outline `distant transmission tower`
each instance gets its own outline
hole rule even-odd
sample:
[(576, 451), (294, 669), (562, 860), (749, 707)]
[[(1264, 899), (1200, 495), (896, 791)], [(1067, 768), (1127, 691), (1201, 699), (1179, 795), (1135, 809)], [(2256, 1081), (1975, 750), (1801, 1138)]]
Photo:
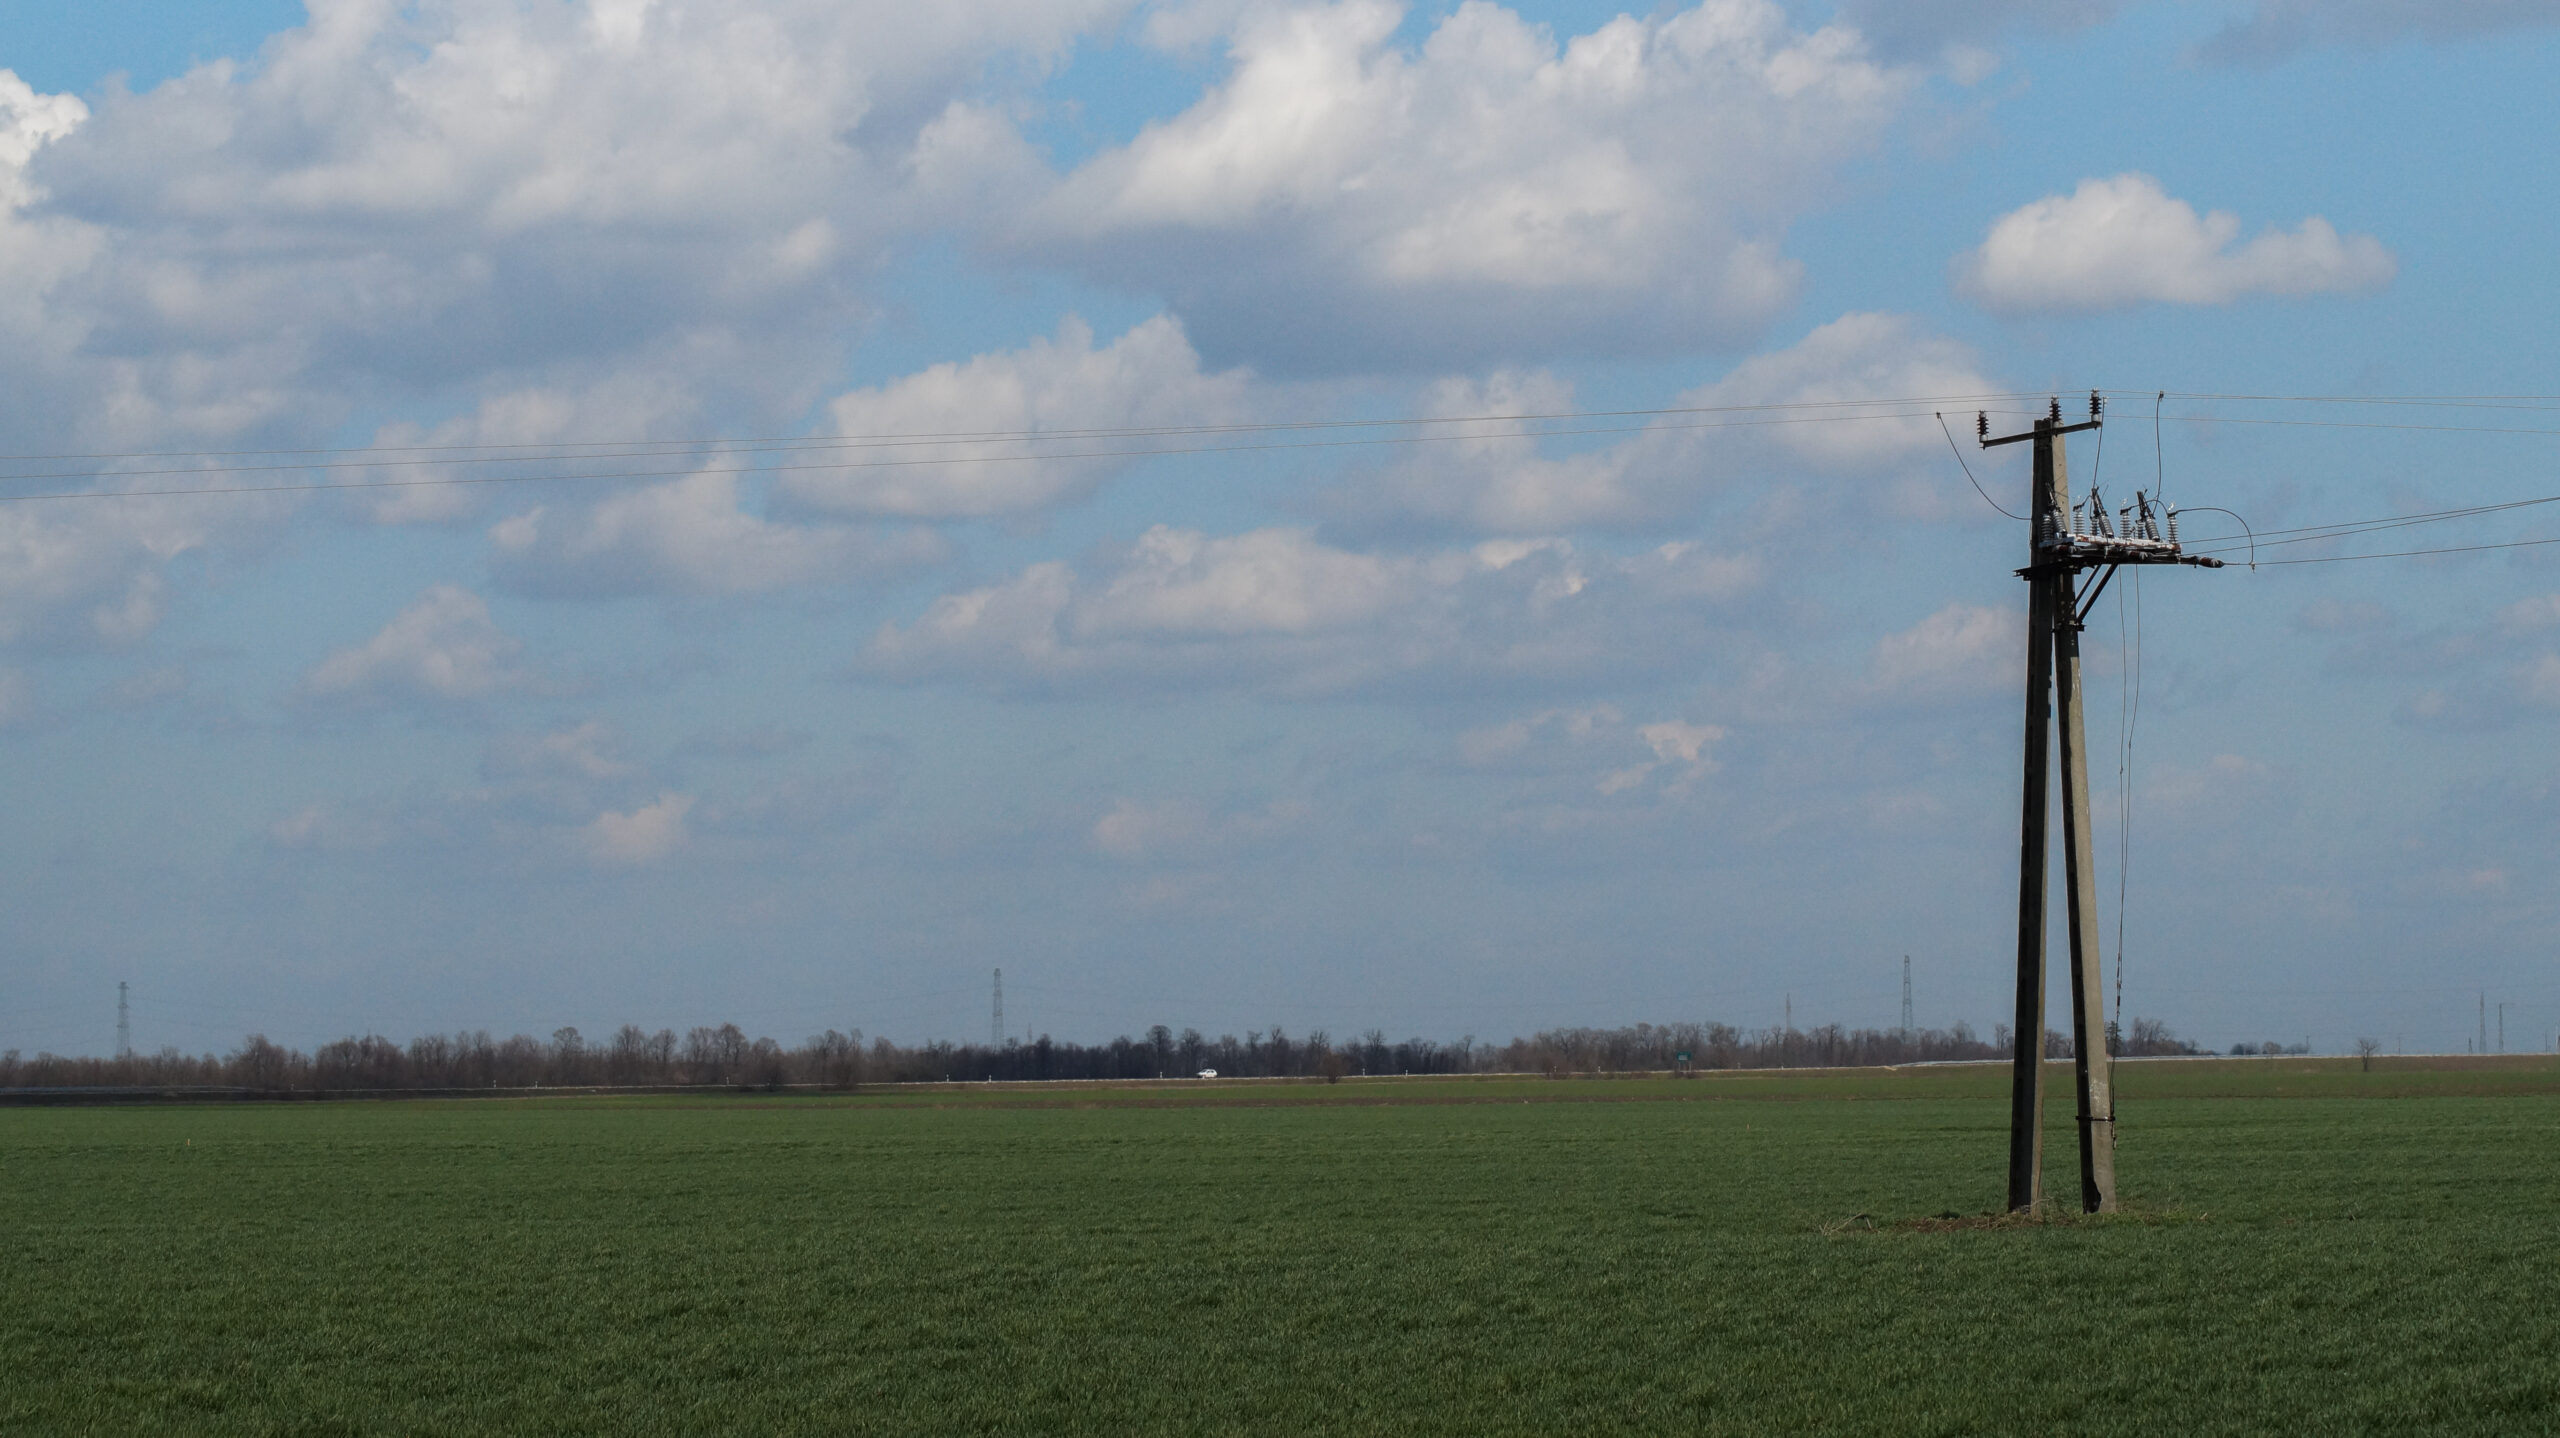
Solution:
[(132, 1055), (129, 1019), (128, 986), (125, 981), (119, 981), (116, 1051), (118, 1059), (129, 1059)]
[(1003, 1007), (1002, 972), (1000, 966), (994, 970), (990, 1039), (990, 1046), (1000, 1048), (1004, 1041), (1005, 1031)]
[(1906, 954), (1903, 958), (1901, 1000), (1901, 1030), (1904, 1041), (1909, 1042), (1914, 1031), (1913, 999), (1910, 957)]

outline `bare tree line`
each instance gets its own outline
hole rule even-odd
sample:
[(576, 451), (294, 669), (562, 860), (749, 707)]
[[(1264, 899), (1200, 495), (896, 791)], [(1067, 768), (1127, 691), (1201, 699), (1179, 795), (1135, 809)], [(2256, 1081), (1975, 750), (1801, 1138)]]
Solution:
[[(1376, 1028), (1339, 1042), (1322, 1029), (1294, 1038), (1279, 1027), (1215, 1037), (1158, 1025), (1141, 1034), (1089, 1045), (1041, 1038), (993, 1045), (932, 1042), (909, 1046), (830, 1029), (791, 1048), (728, 1024), (650, 1031), (627, 1024), (600, 1042), (564, 1026), (545, 1040), (522, 1034), (496, 1040), (485, 1030), (417, 1036), (404, 1046), (380, 1035), (348, 1036), (306, 1053), (253, 1034), (228, 1055), (188, 1055), (172, 1047), (153, 1054), (105, 1058), (0, 1052), (0, 1089), (189, 1089), (285, 1094), (606, 1087), (848, 1088), (863, 1084), (1183, 1078), (1214, 1071), (1218, 1076), (1339, 1079), (1358, 1076), (1517, 1073), (1557, 1076), (1693, 1070), (1876, 1066), (1935, 1061), (1996, 1060), (2009, 1056), (2010, 1031), (2001, 1025), (1987, 1042), (1961, 1022), (1946, 1030), (1742, 1028), (1720, 1023), (1637, 1024), (1619, 1028), (1559, 1028), (1502, 1043), (1414, 1038), (1391, 1042)], [(2197, 1053), (2154, 1020), (2136, 1019), (2118, 1053)], [(2048, 1032), (2047, 1056), (2068, 1057), (2068, 1038)]]

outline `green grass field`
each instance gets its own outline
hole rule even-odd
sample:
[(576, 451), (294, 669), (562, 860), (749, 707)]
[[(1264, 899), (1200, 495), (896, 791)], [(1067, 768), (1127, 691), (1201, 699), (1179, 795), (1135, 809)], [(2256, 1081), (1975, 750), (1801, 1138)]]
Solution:
[[(1937, 1222), (1997, 1207), (2005, 1147), (2005, 1074), (1989, 1069), (1572, 1081), (1492, 1079), (899, 1092), (818, 1097), (593, 1098), (0, 1110), (0, 1431), (34, 1433), (1503, 1433), (2560, 1431), (2560, 1061), (2519, 1060), (2452, 1070), (2290, 1059), (2122, 1067), (2123, 1217), (2023, 1226)], [(2070, 1183), (2067, 1109), (2049, 1124), (2053, 1183)]]

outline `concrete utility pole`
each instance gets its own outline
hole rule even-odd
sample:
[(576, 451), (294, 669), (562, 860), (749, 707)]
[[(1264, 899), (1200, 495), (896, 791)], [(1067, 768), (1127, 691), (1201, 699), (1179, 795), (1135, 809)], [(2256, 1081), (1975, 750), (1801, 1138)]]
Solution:
[(992, 1008), (991, 1015), (990, 1048), (1001, 1048), (1005, 1038), (1003, 1011), (1003, 999), (1001, 967), (993, 970)]
[(1901, 1011), (1901, 1030), (1903, 1041), (1907, 1044), (1911, 1041), (1914, 1030), (1912, 986), (1910, 956), (1904, 955), (1902, 967)]
[[(2064, 425), (2057, 397), (2031, 430), (1995, 439), (1988, 435), (1987, 416), (1978, 416), (1978, 440), (1985, 448), (2025, 441), (2034, 444), (2030, 564), (2016, 572), (2030, 584), (2026, 689), (2016, 996), (2008, 1202), (2012, 1210), (2033, 1210), (2041, 1203), (2043, 1071), (2045, 1036), (2049, 766), (2057, 727), (2063, 774), (2062, 797), (2082, 1206), (2092, 1213), (2115, 1209), (2111, 1060), (2107, 1051), (2079, 642), (2086, 614), (2117, 568), (2127, 564), (2179, 564), (2219, 569), (2221, 561), (2182, 553), (2176, 540), (2175, 511), (2155, 511), (2153, 498), (2137, 492), (2135, 501), (2111, 517), (2093, 487), (2084, 520), (2070, 499), (2064, 435), (2101, 426), (2101, 400), (2093, 391), (2088, 421)], [(2077, 576), (2088, 569), (2102, 571), (2084, 587)]]
[(128, 985), (126, 981), (118, 981), (118, 1005), (116, 1054), (119, 1059), (129, 1059), (132, 1055), (129, 1020)]

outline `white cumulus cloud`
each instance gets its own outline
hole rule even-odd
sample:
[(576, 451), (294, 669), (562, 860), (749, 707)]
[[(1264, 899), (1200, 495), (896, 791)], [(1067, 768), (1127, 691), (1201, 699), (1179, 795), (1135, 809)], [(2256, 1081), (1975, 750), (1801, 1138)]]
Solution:
[[(1212, 425), (1244, 417), (1247, 380), (1241, 372), (1205, 373), (1178, 320), (1159, 315), (1097, 349), (1090, 326), (1070, 315), (1054, 339), (1043, 338), (1019, 349), (938, 365), (883, 386), (846, 393), (828, 408), (834, 434), (860, 439), (860, 446), (842, 451), (846, 469), (796, 468), (781, 475), (777, 489), (786, 501), (809, 510), (923, 518), (984, 516), (1031, 509), (1081, 494), (1136, 461), (1126, 456), (1076, 460), (1073, 453), (1140, 450), (1157, 441), (1126, 436), (1079, 439), (1074, 431)], [(883, 438), (905, 438), (910, 444), (881, 444)]]
[(1411, 48), (1397, 38), (1404, 11), (1382, 0), (1243, 8), (1232, 23), (1229, 76), (1191, 108), (1084, 164), (1037, 212), (1023, 242), (1036, 253), (1063, 255), (1098, 277), (1168, 295), (1211, 356), (1249, 360), (1265, 372), (1371, 370), (1629, 349), (1687, 350), (1745, 340), (1794, 297), (1798, 267), (1780, 252), (1787, 223), (1820, 200), (1836, 167), (1876, 144), (1917, 78), (1868, 59), (1851, 29), (1798, 30), (1771, 0), (1716, 0), (1643, 20), (1624, 16), (1565, 41), (1498, 4), (1466, 0)]
[(2025, 621), (2021, 611), (1957, 603), (1946, 606), (1914, 626), (1877, 641), (1872, 654), (1872, 679), (1877, 693), (1899, 698), (1972, 697), (2023, 683)]
[(2241, 220), (2227, 211), (2198, 214), (2189, 203), (2171, 196), (2149, 175), (2130, 173), (2104, 179), (2084, 179), (2070, 196), (2048, 196), (1997, 219), (1980, 247), (1957, 260), (1958, 287), (1986, 308), (2008, 312), (2093, 312), (2149, 303), (2223, 305), (2249, 296), (2368, 292), (2388, 284), (2397, 272), (2397, 260), (2375, 237), (2341, 234), (2321, 216), (2308, 217), (2290, 231), (2271, 229), (2241, 243)]
[(1697, 781), (1714, 772), (1720, 765), (1706, 750), (1727, 736), (1723, 727), (1672, 720), (1639, 726), (1638, 735), (1654, 754), (1653, 760), (1606, 773), (1597, 786), (1601, 794), (1616, 794), (1636, 788), (1665, 768), (1673, 770), (1665, 791), (1675, 795), (1685, 794)]
[[(876, 276), (892, 249), (917, 234), (1012, 212), (1051, 180), (1009, 120), (1014, 93), (1037, 84), (1080, 33), (1118, 22), (1131, 0), (954, 0), (924, 7), (877, 0), (416, 0), (332, 0), (243, 60), (212, 60), (145, 92), (47, 96), (0, 70), (0, 419), (22, 453), (308, 447), (334, 441), (353, 415), (392, 415), (383, 444), (461, 444), (688, 435), (786, 423), (806, 413), (840, 372), (846, 340), (873, 317)], [(0, 541), (38, 551), (0, 583), (0, 633), (121, 642), (156, 622), (167, 561), (225, 527), (256, 533), (301, 505), (196, 501), (194, 507), (7, 520)], [(659, 587), (733, 590), (751, 563), (809, 575), (862, 546), (841, 536), (779, 537), (730, 521), (715, 545), (756, 558), (657, 553)], [(474, 488), (400, 487), (335, 500), (378, 521), (457, 523), (472, 517)], [(416, 468), (338, 478), (415, 477)]]
[(742, 506), (738, 474), (705, 471), (680, 480), (639, 488), (574, 510), (535, 506), (491, 527), (494, 568), (506, 585), (533, 594), (579, 597), (664, 593), (691, 595), (748, 594), (812, 584), (856, 582), (943, 557), (944, 543), (930, 532), (780, 522), (750, 513)]
[(670, 792), (661, 794), (653, 801), (627, 812), (606, 811), (599, 814), (580, 832), (589, 854), (600, 864), (638, 866), (663, 860), (684, 844), (687, 838), (686, 818), (695, 801), (691, 795)]
[[(1908, 316), (1854, 312), (1817, 328), (1792, 347), (1748, 359), (1719, 380), (1679, 394), (1641, 433), (1596, 448), (1553, 454), (1533, 422), (1474, 424), (1438, 431), (1467, 437), (1416, 446), (1412, 455), (1336, 497), (1343, 513), (1362, 517), (1405, 516), (1490, 533), (1546, 533), (1580, 527), (1645, 527), (1692, 512), (1703, 498), (1745, 477), (1769, 474), (1872, 476), (1918, 456), (1943, 456), (1945, 440), (1926, 406), (1877, 406), (1870, 401), (1977, 397), (1996, 390), (1966, 345), (1925, 332)], [(1579, 405), (1569, 386), (1545, 373), (1499, 372), (1482, 379), (1443, 379), (1428, 389), (1419, 410), (1426, 417), (1571, 413)]]
[(1560, 539), (1508, 540), (1417, 553), (1360, 551), (1326, 544), (1304, 529), (1269, 528), (1222, 536), (1158, 525), (1090, 573), (1060, 560), (1039, 562), (994, 585), (942, 596), (910, 623), (883, 625), (860, 660), (864, 673), (913, 681), (948, 679), (1007, 688), (1059, 688), (1094, 682), (1264, 688), (1295, 694), (1333, 693), (1402, 683), (1539, 684), (1642, 666), (1710, 641), (1694, 617), (1757, 586), (1758, 568), (1684, 543), (1628, 556), (1587, 553)]
[(431, 588), (364, 643), (333, 653), (307, 673), (301, 693), (309, 699), (344, 702), (424, 701), (448, 703), (483, 699), (532, 686), (536, 678), (523, 660), (523, 643), (497, 627), (483, 598), (457, 586), (441, 585)]
[(628, 368), (667, 370), (713, 401), (769, 416), (800, 413), (841, 358), (843, 335), (869, 317), (868, 284), (891, 245), (1044, 184), (1045, 172), (1011, 127), (993, 74), (1010, 58), (1026, 84), (1082, 32), (1124, 14), (1130, 0), (952, 0), (924, 7), (877, 0), (659, 0), (630, 3), (340, 0), (269, 40), (252, 62), (211, 61), (142, 94), (108, 93), (83, 121), (78, 102), (0, 81), (0, 195), (26, 202), (0, 241), (13, 260), (33, 226), (47, 228), (52, 259), (13, 284), (0, 316), (33, 293), (41, 305), (16, 314), (6, 361), (61, 400), (45, 415), (57, 441), (101, 449), (269, 432), (310, 435), (385, 399), (453, 401), (541, 386), (607, 385)]
[(619, 737), (610, 725), (590, 719), (573, 727), (540, 734), (507, 734), (492, 739), (480, 765), (482, 777), (493, 780), (554, 779), (593, 781), (615, 779), (629, 772), (630, 765), (619, 757)]
[(1268, 840), (1303, 822), (1311, 810), (1302, 800), (1279, 800), (1254, 809), (1219, 811), (1192, 799), (1136, 800), (1122, 797), (1092, 825), (1091, 836), (1096, 848), (1117, 859), (1197, 864), (1242, 845)]

